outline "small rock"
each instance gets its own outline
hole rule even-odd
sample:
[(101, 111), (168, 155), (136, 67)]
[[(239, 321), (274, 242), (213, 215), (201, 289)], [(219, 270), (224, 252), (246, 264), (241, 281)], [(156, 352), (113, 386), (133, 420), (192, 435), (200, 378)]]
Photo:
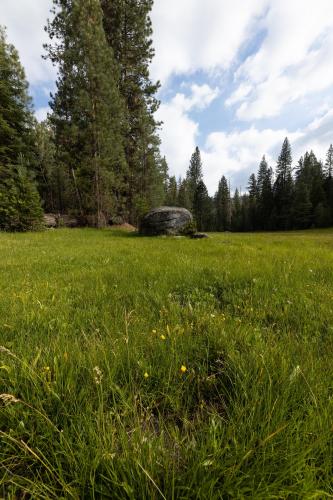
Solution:
[(58, 216), (55, 214), (49, 213), (45, 213), (43, 217), (44, 221), (44, 225), (48, 228), (56, 228), (58, 225)]
[(195, 233), (191, 235), (191, 239), (202, 239), (210, 237), (207, 234), (203, 233)]

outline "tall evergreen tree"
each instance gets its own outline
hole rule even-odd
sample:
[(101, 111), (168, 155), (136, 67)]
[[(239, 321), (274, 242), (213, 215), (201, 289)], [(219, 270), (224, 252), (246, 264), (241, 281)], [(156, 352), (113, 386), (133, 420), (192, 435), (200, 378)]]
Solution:
[(236, 188), (233, 198), (232, 203), (231, 229), (236, 232), (241, 231), (243, 230), (243, 226), (242, 205), (241, 198), (239, 192), (240, 191)]
[(325, 167), (325, 180), (324, 185), (326, 194), (327, 204), (329, 210), (329, 214), (330, 224), (333, 224), (333, 145), (331, 144), (328, 150), (326, 158)]
[(251, 174), (249, 180), (248, 187), (249, 199), (248, 197), (249, 205), (249, 212), (248, 216), (249, 222), (249, 229), (252, 231), (257, 229), (258, 223), (257, 219), (258, 209), (258, 189), (257, 180), (255, 174)]
[(188, 183), (186, 179), (182, 179), (180, 178), (178, 182), (178, 194), (177, 205), (181, 207), (185, 208), (189, 210), (193, 210), (191, 205), (189, 187)]
[(274, 186), (274, 204), (276, 225), (277, 229), (289, 229), (292, 224), (292, 215), (293, 193), (294, 185), (293, 187), (292, 166), (292, 157), (290, 144), (288, 138), (285, 138), (282, 147), (281, 152), (278, 159), (276, 171), (276, 180)]
[(187, 172), (186, 179), (188, 187), (189, 198), (190, 200), (191, 209), (193, 209), (194, 203), (194, 198), (197, 187), (199, 182), (203, 180), (202, 165), (201, 154), (199, 148), (200, 147), (196, 147), (191, 157), (190, 164)]
[(127, 203), (130, 219), (135, 222), (141, 214), (143, 204), (149, 207), (153, 191), (152, 186), (158, 184), (160, 179), (156, 172), (158, 170), (159, 140), (157, 133), (158, 124), (155, 120), (154, 113), (158, 109), (159, 103), (155, 96), (159, 86), (159, 82), (153, 84), (149, 75), (149, 67), (154, 55), (152, 44), (152, 27), (150, 17), (153, 0), (100, 0), (104, 15), (103, 20), (107, 41), (112, 49), (119, 69), (118, 78), (118, 85), (120, 93), (125, 103), (127, 131), (125, 135), (125, 150), (127, 163), (129, 167), (127, 178)]
[(0, 70), (1, 74), (0, 83), (0, 211), (0, 228), (6, 230), (14, 230), (23, 231), (36, 228), (40, 226), (42, 214), (39, 198), (33, 178), (35, 167), (35, 151), (33, 129), (34, 121), (32, 113), (31, 100), (28, 94), (28, 88), (23, 67), (21, 66), (18, 54), (14, 46), (7, 42), (5, 29), (0, 26)]
[(123, 212), (125, 203), (127, 167), (124, 152), (123, 137), (125, 130), (122, 101), (118, 89), (118, 72), (112, 50), (109, 46), (104, 33), (102, 12), (99, 0), (89, 0), (74, 2), (70, 0), (54, 0), (54, 17), (47, 27), (52, 43), (47, 46), (49, 56), (52, 62), (58, 66), (57, 92), (52, 99), (51, 105), (53, 112), (51, 119), (54, 126), (58, 160), (66, 165), (71, 172), (73, 193), (76, 199), (75, 207), (81, 215), (86, 217), (99, 227), (103, 226), (110, 216)]
[(34, 155), (35, 151), (34, 146), (33, 129), (34, 121), (32, 111), (32, 102), (28, 92), (28, 84), (25, 78), (25, 72), (20, 62), (18, 53), (14, 46), (7, 41), (5, 28), (0, 26), (0, 67), (1, 71), (0, 88), (0, 101), (1, 105), (0, 112), (0, 130), (1, 134), (0, 149), (0, 161), (4, 164), (17, 164), (19, 157), (23, 158), (27, 167), (33, 168), (34, 164)]
[(328, 177), (332, 177), (333, 175), (333, 145), (331, 144), (328, 150), (326, 158), (325, 167), (325, 172)]
[(230, 230), (231, 222), (231, 206), (230, 193), (228, 183), (226, 178), (223, 175), (219, 182), (218, 189), (215, 198), (216, 222), (216, 227), (217, 231), (225, 231)]
[[(312, 150), (310, 153), (306, 152), (303, 158), (300, 159), (296, 173), (296, 179), (295, 184), (298, 192), (302, 192), (306, 189), (311, 207), (309, 216), (311, 224), (308, 224), (315, 226), (322, 225), (325, 215), (325, 210), (327, 213), (327, 217), (329, 217), (326, 196), (324, 186), (324, 176), (322, 164), (317, 159)], [(300, 214), (302, 203), (300, 207), (295, 206), (295, 210)], [(295, 197), (295, 203), (299, 203), (301, 201), (301, 197)]]
[(193, 214), (199, 231), (207, 230), (209, 227), (209, 220), (211, 216), (211, 205), (209, 196), (206, 185), (204, 184), (203, 180), (200, 180), (197, 185), (194, 195), (193, 210)]
[(311, 227), (312, 219), (312, 204), (310, 199), (310, 195), (309, 188), (304, 180), (302, 179), (296, 182), (295, 189), (295, 194), (293, 214), (293, 218), (294, 226), (298, 229), (306, 229)]
[(48, 121), (47, 120), (40, 123), (36, 123), (35, 128), (36, 154), (36, 179), (40, 196), (42, 201), (42, 205), (45, 212), (61, 212), (61, 202), (64, 192), (66, 192), (65, 183), (60, 166), (56, 165), (55, 156), (55, 148), (53, 135), (53, 131)]
[(258, 228), (266, 230), (271, 228), (271, 217), (273, 206), (273, 200), (272, 177), (273, 173), (266, 160), (264, 155), (259, 166), (257, 181), (258, 197), (257, 210)]
[(175, 176), (171, 176), (169, 179), (167, 188), (166, 199), (166, 205), (169, 206), (177, 206), (178, 200), (178, 190), (177, 181)]

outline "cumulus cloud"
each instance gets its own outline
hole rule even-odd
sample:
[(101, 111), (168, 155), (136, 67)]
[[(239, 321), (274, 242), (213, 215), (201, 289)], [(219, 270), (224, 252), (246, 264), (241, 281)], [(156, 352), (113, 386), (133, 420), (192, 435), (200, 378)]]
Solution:
[(211, 104), (218, 95), (218, 90), (213, 88), (206, 84), (201, 85), (193, 84), (190, 87), (190, 94), (178, 93), (168, 102), (162, 103), (157, 113), (157, 119), (163, 122), (163, 126), (160, 134), (162, 142), (161, 149), (162, 154), (166, 156), (170, 164), (170, 169), (173, 174), (184, 175), (188, 167), (190, 157), (196, 145), (196, 141), (199, 131), (199, 124), (192, 119), (189, 114), (193, 110), (203, 110)]
[(219, 92), (217, 88), (212, 88), (207, 84), (199, 85), (193, 84), (190, 86), (191, 94), (189, 97), (182, 93), (177, 93), (172, 100), (172, 106), (175, 106), (180, 109), (184, 112), (188, 112), (194, 109), (203, 110), (209, 106), (216, 98), (218, 96)]
[(329, 147), (333, 142), (333, 109), (330, 109), (313, 120), (304, 130), (300, 138), (295, 142), (295, 160), (304, 154), (305, 149), (309, 151), (312, 149), (319, 159), (325, 160), (327, 151)]
[(252, 173), (256, 173), (262, 156), (265, 155), (270, 165), (274, 168), (284, 139), (287, 136), (291, 142), (294, 166), (305, 151), (313, 150), (318, 159), (325, 160), (329, 145), (333, 143), (333, 109), (330, 109), (312, 121), (303, 128), (293, 132), (285, 128), (273, 130), (269, 128), (260, 130), (254, 126), (242, 131), (227, 133), (219, 131), (209, 134), (202, 152), (205, 178), (209, 191), (213, 194), (222, 175), (226, 176), (230, 180), (232, 188), (239, 187), (245, 190), (248, 176)]
[(292, 143), (302, 136), (302, 132), (297, 132), (291, 133), (286, 129), (280, 129), (276, 130), (270, 129), (258, 130), (254, 125), (248, 129), (229, 133), (221, 132), (215, 132), (210, 134), (207, 138), (202, 154), (204, 165), (204, 173), (208, 188), (211, 193), (215, 191), (221, 176), (224, 175), (230, 179), (232, 188), (239, 187), (246, 188), (247, 179), (247, 175), (257, 171), (261, 158), (264, 154), (270, 164), (274, 165), (276, 160), (276, 153), (280, 148), (285, 137), (288, 136)]
[(41, 56), (44, 52), (43, 47), (43, 43), (47, 42), (47, 35), (44, 30), (44, 27), (52, 4), (52, 0), (1, 0), (1, 24), (7, 26), (8, 40), (15, 45), (19, 52), (21, 61), (26, 71), (28, 81), (33, 85), (39, 84), (43, 82), (53, 81), (55, 77), (55, 71), (50, 62), (43, 60)]
[(198, 70), (211, 71), (218, 68), (225, 69), (231, 65), (240, 48), (253, 30), (257, 20), (263, 13), (267, 5), (268, 0), (208, 0), (204, 2), (200, 0), (155, 0), (152, 16), (154, 31), (154, 44), (156, 51), (156, 55), (152, 65), (152, 73), (153, 77), (165, 83), (172, 74), (179, 74), (192, 73)]
[(39, 108), (35, 111), (35, 115), (36, 119), (40, 122), (45, 120), (47, 118), (47, 114), (50, 112), (50, 108), (48, 107), (42, 107), (40, 108)]
[(318, 0), (314, 2), (307, 0), (280, 0), (276, 2), (270, 1), (267, 15), (260, 20), (262, 28), (266, 30), (266, 35), (259, 50), (247, 58), (240, 66), (236, 74), (236, 80), (240, 84), (226, 102), (227, 107), (238, 103), (237, 117), (242, 120), (254, 120), (278, 115), (286, 104), (324, 90), (333, 86), (333, 68), (330, 61), (333, 50), (333, 9), (331, 0)]

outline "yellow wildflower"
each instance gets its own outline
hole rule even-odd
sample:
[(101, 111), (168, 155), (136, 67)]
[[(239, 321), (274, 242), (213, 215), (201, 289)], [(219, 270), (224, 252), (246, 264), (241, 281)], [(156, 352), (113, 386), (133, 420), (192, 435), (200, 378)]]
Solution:
[(160, 336), (161, 340), (165, 340), (166, 338), (163, 334)]
[(182, 373), (185, 373), (187, 371), (187, 367), (184, 365), (182, 365), (180, 369)]
[(146, 371), (144, 374), (144, 378), (146, 378), (146, 380), (149, 376), (149, 375)]

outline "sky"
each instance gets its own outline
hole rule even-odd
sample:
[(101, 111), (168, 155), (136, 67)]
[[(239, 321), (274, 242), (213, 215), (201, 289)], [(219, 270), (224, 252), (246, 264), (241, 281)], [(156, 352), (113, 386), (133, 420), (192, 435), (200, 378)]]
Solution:
[[(211, 194), (215, 193), (220, 177), (225, 174), (233, 188), (246, 189), (248, 176), (256, 170), (264, 154), (273, 168), (284, 138), (288, 136), (292, 146), (294, 164), (306, 150), (313, 150), (318, 157), (324, 160), (329, 146), (333, 141), (333, 0), (155, 0), (151, 17), (154, 31), (153, 40), (156, 54), (151, 67), (152, 80), (160, 80), (161, 86), (158, 97), (162, 101), (156, 118), (164, 123), (160, 131), (162, 154), (166, 156), (171, 175), (185, 176), (191, 155), (198, 144), (202, 155), (204, 180)], [(7, 26), (8, 38), (18, 49), (29, 81), (37, 118), (41, 120), (47, 115), (50, 91), (55, 89), (56, 71), (49, 62), (42, 59), (43, 43), (47, 42), (47, 36), (43, 29), (51, 6), (51, 0), (1, 0), (0, 23)]]

